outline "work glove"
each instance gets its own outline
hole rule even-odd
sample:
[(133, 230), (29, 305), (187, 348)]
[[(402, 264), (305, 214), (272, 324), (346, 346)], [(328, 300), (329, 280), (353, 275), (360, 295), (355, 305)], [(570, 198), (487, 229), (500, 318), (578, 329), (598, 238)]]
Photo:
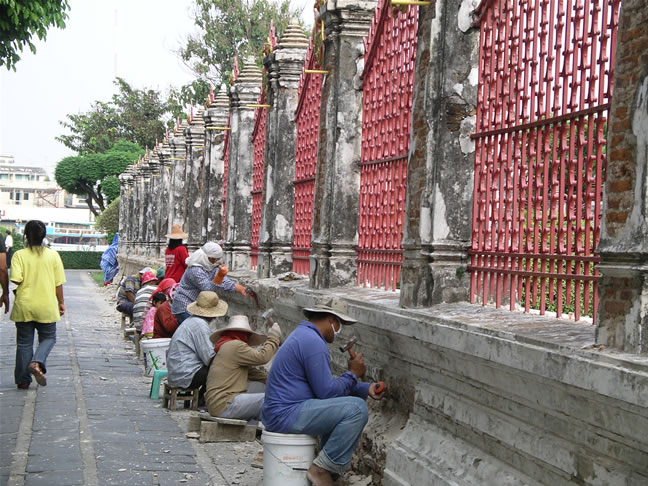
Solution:
[(281, 342), (282, 334), (279, 324), (275, 322), (271, 327), (268, 333), (268, 338), (274, 338), (279, 342)]

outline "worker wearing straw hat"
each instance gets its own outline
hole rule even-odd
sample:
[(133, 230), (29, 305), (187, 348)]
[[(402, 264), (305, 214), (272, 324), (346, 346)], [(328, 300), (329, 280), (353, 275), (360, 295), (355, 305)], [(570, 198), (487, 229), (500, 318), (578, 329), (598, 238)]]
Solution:
[(206, 402), (210, 415), (226, 418), (249, 420), (259, 420), (264, 394), (267, 373), (259, 367), (269, 362), (275, 354), (280, 344), (281, 332), (279, 325), (274, 323), (266, 336), (252, 331), (246, 315), (236, 315), (230, 317), (228, 325), (224, 328), (213, 333), (210, 338), (217, 353), (210, 368), (207, 380)]
[(170, 233), (166, 235), (169, 240), (168, 246), (165, 251), (165, 260), (166, 270), (163, 278), (170, 278), (179, 283), (187, 267), (186, 260), (189, 255), (187, 248), (182, 241), (189, 236), (182, 231), (182, 226), (178, 224), (174, 224)]
[(227, 312), (228, 307), (227, 303), (219, 298), (216, 292), (204, 291), (199, 294), (197, 300), (188, 306), (192, 315), (179, 326), (171, 339), (167, 356), (168, 384), (173, 387), (186, 388), (201, 388), (200, 396), (204, 396), (204, 389), (210, 365), (215, 353), (210, 340), (211, 330), (208, 323), (214, 318), (224, 316)]

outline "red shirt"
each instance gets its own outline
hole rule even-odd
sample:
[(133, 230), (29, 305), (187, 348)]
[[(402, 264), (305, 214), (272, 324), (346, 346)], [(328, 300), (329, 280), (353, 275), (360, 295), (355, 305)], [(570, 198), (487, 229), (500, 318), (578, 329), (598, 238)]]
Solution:
[(179, 283), (187, 267), (185, 261), (189, 254), (187, 248), (183, 245), (181, 245), (172, 250), (167, 247), (165, 251), (165, 260), (166, 268), (164, 278), (171, 278)]
[(178, 326), (176, 317), (172, 314), (170, 306), (170, 301), (167, 300), (158, 307), (155, 313), (154, 320), (153, 338), (171, 338)]

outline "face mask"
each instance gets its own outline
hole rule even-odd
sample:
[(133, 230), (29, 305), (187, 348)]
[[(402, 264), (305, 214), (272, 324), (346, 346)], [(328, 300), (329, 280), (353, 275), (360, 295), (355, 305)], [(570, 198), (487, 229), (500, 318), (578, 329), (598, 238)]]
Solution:
[(334, 332), (334, 338), (338, 336), (341, 332), (342, 326), (340, 322), (338, 320), (338, 322), (340, 325), (340, 327), (338, 331), (335, 330), (335, 327), (332, 323), (331, 326)]

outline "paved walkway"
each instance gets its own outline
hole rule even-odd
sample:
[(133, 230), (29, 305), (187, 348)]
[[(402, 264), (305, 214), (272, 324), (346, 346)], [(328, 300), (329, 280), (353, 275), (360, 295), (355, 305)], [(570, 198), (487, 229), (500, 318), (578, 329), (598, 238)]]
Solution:
[(67, 282), (64, 288), (67, 312), (57, 326), (57, 342), (48, 360), (48, 386), (39, 388), (34, 382), (29, 391), (17, 390), (13, 378), (15, 351), (15, 326), (4, 313), (0, 321), (0, 485), (20, 486), (125, 485), (133, 486), (148, 485), (261, 485), (262, 471), (249, 466), (261, 447), (258, 443), (203, 444), (185, 438), (187, 411), (170, 412), (161, 408), (161, 403), (148, 399), (151, 378), (144, 376), (142, 363), (136, 359), (132, 345), (121, 338), (117, 313), (86, 271), (66, 271)]

